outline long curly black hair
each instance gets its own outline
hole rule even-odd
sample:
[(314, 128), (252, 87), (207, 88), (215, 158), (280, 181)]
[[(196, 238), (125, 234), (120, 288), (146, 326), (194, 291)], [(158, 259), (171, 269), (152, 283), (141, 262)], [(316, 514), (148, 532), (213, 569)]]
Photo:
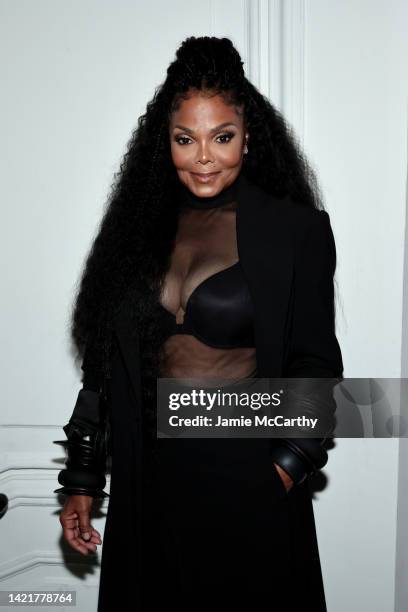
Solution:
[(323, 205), (315, 174), (303, 154), (291, 128), (277, 109), (245, 76), (240, 55), (229, 38), (205, 37), (187, 37), (177, 50), (175, 60), (168, 66), (166, 80), (155, 91), (131, 136), (119, 170), (115, 175), (97, 234), (86, 260), (73, 305), (70, 331), (78, 359), (83, 359), (86, 346), (92, 344), (93, 359), (109, 379), (113, 318), (125, 299), (134, 321), (133, 329), (140, 342), (142, 387), (148, 406), (154, 398), (160, 351), (163, 340), (157, 316), (157, 306), (164, 277), (168, 269), (177, 226), (178, 209), (176, 195), (179, 180), (172, 162), (168, 127), (171, 114), (192, 89), (222, 95), (226, 103), (244, 108), (244, 125), (249, 134), (249, 153), (245, 155), (242, 170), (250, 180), (268, 192), (280, 197), (288, 193), (302, 205), (322, 209)]

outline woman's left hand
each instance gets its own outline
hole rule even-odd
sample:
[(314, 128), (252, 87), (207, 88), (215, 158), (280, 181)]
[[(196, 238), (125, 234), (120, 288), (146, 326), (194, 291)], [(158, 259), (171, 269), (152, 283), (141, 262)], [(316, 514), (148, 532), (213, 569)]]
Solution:
[(286, 471), (281, 468), (278, 464), (274, 463), (275, 466), (282, 480), (287, 492), (291, 489), (293, 485), (293, 481)]

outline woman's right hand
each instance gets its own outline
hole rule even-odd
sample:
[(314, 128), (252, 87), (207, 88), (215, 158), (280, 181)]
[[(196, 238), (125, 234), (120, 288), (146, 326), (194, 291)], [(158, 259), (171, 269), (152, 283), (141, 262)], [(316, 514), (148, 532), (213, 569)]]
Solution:
[(102, 540), (98, 531), (91, 526), (90, 521), (90, 513), (94, 497), (86, 495), (74, 495), (68, 496), (60, 515), (60, 522), (63, 528), (63, 534), (65, 539), (72, 548), (85, 555), (89, 552), (96, 552), (96, 544), (101, 544)]

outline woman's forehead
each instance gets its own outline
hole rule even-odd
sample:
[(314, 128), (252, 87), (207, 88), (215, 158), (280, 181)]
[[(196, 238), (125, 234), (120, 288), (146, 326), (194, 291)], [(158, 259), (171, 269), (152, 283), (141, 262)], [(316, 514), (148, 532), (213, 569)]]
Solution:
[(181, 99), (178, 106), (171, 115), (171, 123), (173, 127), (176, 124), (183, 124), (184, 127), (188, 127), (192, 130), (198, 130), (204, 127), (209, 130), (214, 129), (221, 124), (228, 122), (240, 127), (242, 122), (242, 115), (234, 105), (228, 104), (220, 94), (209, 96), (198, 93), (194, 93), (185, 99)]

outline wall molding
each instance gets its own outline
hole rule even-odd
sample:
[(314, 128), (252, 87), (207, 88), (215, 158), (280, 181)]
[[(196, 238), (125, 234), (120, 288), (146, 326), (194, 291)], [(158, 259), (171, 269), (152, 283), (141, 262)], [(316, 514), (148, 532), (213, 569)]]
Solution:
[(282, 61), (283, 83), (282, 106), (285, 116), (294, 129), (299, 141), (303, 144), (305, 136), (304, 132), (305, 100), (305, 39), (306, 33), (305, 12), (305, 0), (285, 0), (283, 10), (283, 48)]
[[(59, 498), (59, 494), (52, 492), (61, 486), (58, 482), (57, 476), (60, 470), (30, 466), (32, 467), (9, 467), (3, 468), (0, 477), (0, 492), (6, 495), (9, 501), (6, 514), (12, 510), (24, 506), (28, 506), (60, 508)], [(110, 491), (110, 474), (106, 474), (106, 485), (104, 489), (108, 494)], [(109, 497), (100, 501), (102, 510), (108, 507)]]
[(246, 26), (246, 39), (247, 75), (250, 81), (282, 112), (302, 145), (304, 140), (305, 67), (305, 0), (245, 0), (244, 6)]
[[(57, 566), (75, 568), (81, 571), (91, 566), (99, 569), (100, 565), (95, 563), (94, 557), (91, 562), (84, 557), (82, 563), (78, 558), (78, 553), (72, 552), (62, 554), (52, 551), (32, 550), (0, 564), (0, 582), (8, 580), (18, 575), (28, 572), (41, 565), (52, 566)], [(98, 579), (87, 578), (87, 586), (94, 587), (98, 586)], [(57, 582), (68, 581), (65, 577), (62, 579), (58, 577)], [(71, 581), (75, 586), (79, 585), (76, 579)]]
[(283, 30), (282, 26), (283, 14), (283, 0), (246, 0), (245, 5), (246, 20), (247, 58), (248, 69), (247, 74), (250, 81), (279, 108), (282, 106), (283, 82), (282, 60), (283, 50)]

